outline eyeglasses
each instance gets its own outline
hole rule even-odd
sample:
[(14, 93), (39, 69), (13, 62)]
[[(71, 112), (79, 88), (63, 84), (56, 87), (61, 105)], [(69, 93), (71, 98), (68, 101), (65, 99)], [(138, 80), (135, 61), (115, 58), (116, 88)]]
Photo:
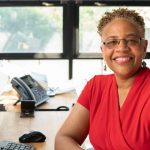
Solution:
[(134, 37), (133, 38), (123, 39), (109, 39), (102, 43), (108, 48), (111, 49), (115, 48), (120, 44), (121, 40), (125, 42), (123, 43), (129, 47), (132, 47), (139, 46), (141, 42), (141, 40), (144, 38), (140, 38)]

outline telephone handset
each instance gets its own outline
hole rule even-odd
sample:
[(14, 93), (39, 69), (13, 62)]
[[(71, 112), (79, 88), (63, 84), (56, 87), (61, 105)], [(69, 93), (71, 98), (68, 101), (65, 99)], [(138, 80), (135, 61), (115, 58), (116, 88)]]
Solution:
[(20, 97), (20, 101), (23, 100), (34, 100), (36, 101), (35, 106), (37, 106), (46, 101), (50, 98), (49, 97), (47, 94), (47, 91), (34, 79), (29, 75), (26, 75), (20, 78), (16, 77), (14, 77), (11, 81), (12, 87), (19, 93)]

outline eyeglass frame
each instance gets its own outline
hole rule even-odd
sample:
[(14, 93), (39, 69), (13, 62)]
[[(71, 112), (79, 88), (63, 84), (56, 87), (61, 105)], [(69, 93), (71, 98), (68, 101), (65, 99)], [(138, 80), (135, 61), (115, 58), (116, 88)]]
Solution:
[[(117, 38), (114, 38), (114, 39), (108, 40), (108, 43), (109, 41), (116, 41), (117, 43), (114, 45), (113, 46), (107, 46), (107, 43), (106, 42), (107, 42), (107, 40), (105, 42), (102, 42), (103, 45), (106, 46), (107, 48), (112, 49), (112, 48), (116, 48), (120, 44), (121, 40), (125, 41), (125, 44), (126, 46), (131, 47), (131, 45), (128, 45), (128, 42), (132, 42), (130, 41), (131, 39), (136, 39), (135, 42), (136, 40), (140, 40), (137, 43), (134, 43), (135, 45), (134, 46), (137, 44), (137, 45), (140, 45), (140, 44), (142, 40), (145, 40), (145, 38), (142, 38), (142, 37), (134, 37), (134, 38), (128, 38), (127, 40), (126, 38), (118, 39)], [(132, 43), (133, 44), (133, 43)], [(133, 45), (132, 46), (133, 46)]]

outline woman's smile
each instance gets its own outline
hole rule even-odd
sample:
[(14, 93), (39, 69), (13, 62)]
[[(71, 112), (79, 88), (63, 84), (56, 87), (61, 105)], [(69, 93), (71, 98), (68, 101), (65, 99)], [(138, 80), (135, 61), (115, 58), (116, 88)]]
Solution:
[(119, 56), (121, 57), (117, 57), (113, 58), (114, 61), (119, 64), (124, 64), (129, 63), (132, 59), (132, 57), (126, 56)]

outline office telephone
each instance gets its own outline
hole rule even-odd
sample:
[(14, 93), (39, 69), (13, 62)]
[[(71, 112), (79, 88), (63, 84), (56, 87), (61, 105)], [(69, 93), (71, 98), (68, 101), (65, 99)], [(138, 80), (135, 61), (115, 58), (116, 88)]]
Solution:
[(35, 102), (35, 106), (37, 106), (41, 104), (49, 99), (49, 95), (48, 97), (47, 93), (46, 89), (45, 89), (34, 79), (29, 75), (25, 75), (25, 76), (19, 78), (17, 77), (12, 78), (11, 83), (13, 88), (17, 91), (20, 96), (20, 97), (19, 101), (26, 100), (34, 100)]

